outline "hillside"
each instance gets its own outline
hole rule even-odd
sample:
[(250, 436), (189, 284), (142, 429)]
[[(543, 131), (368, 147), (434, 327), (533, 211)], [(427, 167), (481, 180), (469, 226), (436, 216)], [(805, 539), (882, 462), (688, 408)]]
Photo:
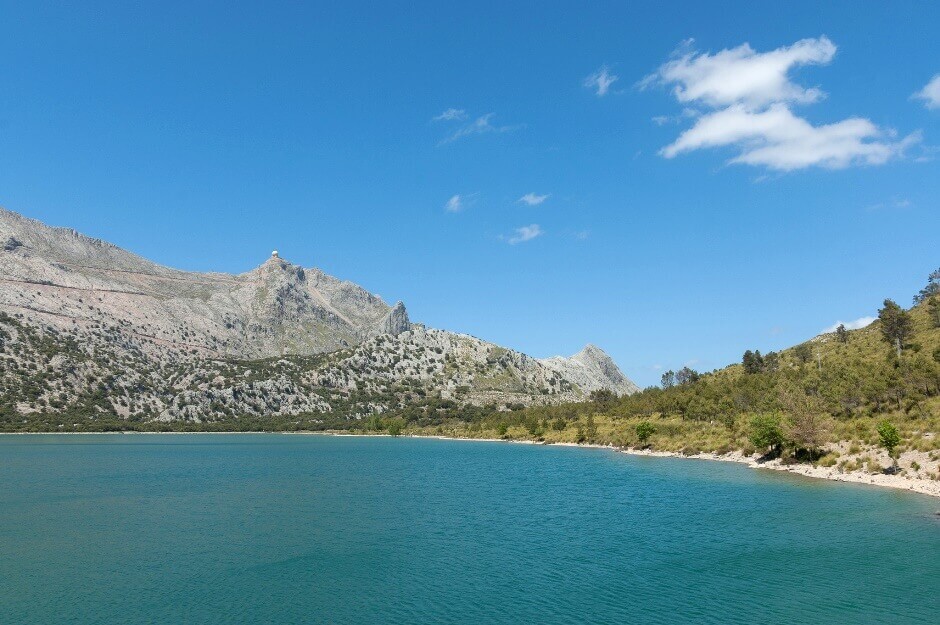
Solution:
[[(932, 294), (905, 313), (911, 324), (898, 358), (895, 345), (884, 338), (882, 320), (852, 332), (823, 334), (776, 354), (744, 356), (750, 365), (737, 364), (706, 374), (685, 370), (664, 378), (664, 387), (652, 387), (623, 398), (596, 392), (588, 402), (531, 408), (511, 414), (472, 415), (470, 419), (455, 418), (433, 427), (412, 430), (423, 434), (442, 433), (458, 436), (604, 444), (647, 452), (729, 455), (745, 460), (761, 456), (768, 465), (833, 471), (840, 474), (883, 475), (895, 462), (882, 445), (878, 427), (886, 421), (898, 430), (897, 463), (901, 474), (919, 479), (940, 480), (940, 294), (940, 277), (935, 272), (925, 292)], [(780, 437), (774, 449), (757, 435), (769, 424)]]
[(225, 422), (230, 428), (324, 427), (421, 404), (428, 413), (471, 404), (495, 409), (578, 400), (601, 388), (623, 395), (637, 390), (602, 350), (590, 345), (572, 358), (536, 359), (467, 335), (427, 328), (411, 321), (403, 303), (392, 306), (357, 285), (284, 260), (275, 253), (255, 270), (240, 274), (186, 272), (160, 266), (106, 242), (0, 210), (0, 427), (10, 430), (142, 428), (144, 424), (183, 421), (195, 424)]

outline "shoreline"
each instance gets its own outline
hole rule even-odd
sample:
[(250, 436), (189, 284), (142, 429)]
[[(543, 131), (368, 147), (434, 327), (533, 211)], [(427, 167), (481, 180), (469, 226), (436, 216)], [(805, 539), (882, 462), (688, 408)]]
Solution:
[(405, 438), (490, 442), (599, 449), (636, 456), (703, 460), (744, 464), (750, 468), (785, 472), (809, 478), (890, 488), (940, 498), (940, 481), (916, 477), (909, 477), (881, 473), (873, 474), (857, 471), (841, 472), (834, 467), (823, 467), (806, 464), (784, 464), (778, 459), (761, 462), (754, 456), (745, 456), (739, 451), (722, 454), (707, 452), (692, 455), (648, 449), (627, 448), (591, 443), (549, 442), (521, 439), (456, 437), (443, 435), (402, 434), (396, 437), (383, 433), (357, 434), (342, 432), (289, 431), (275, 432), (254, 431), (236, 432), (210, 432), (206, 431), (184, 432), (157, 432), (111, 431), (107, 432), (0, 432), (0, 436), (66, 435), (71, 436), (96, 435), (178, 435), (187, 434), (210, 435), (261, 434), (348, 437)]
[(492, 442), (504, 442), (522, 444), (603, 449), (634, 456), (702, 460), (743, 464), (753, 469), (762, 469), (789, 473), (808, 478), (885, 487), (940, 498), (940, 481), (929, 479), (886, 474), (872, 474), (855, 471), (849, 472), (841, 472), (834, 467), (819, 467), (808, 464), (784, 464), (778, 459), (761, 462), (754, 456), (746, 456), (739, 451), (734, 451), (727, 454), (718, 454), (711, 452), (688, 455), (677, 452), (658, 451), (650, 449), (623, 448), (610, 445), (559, 442), (553, 443), (525, 440), (451, 437), (440, 435), (402, 435), (413, 438), (433, 438), (445, 440), (474, 440)]

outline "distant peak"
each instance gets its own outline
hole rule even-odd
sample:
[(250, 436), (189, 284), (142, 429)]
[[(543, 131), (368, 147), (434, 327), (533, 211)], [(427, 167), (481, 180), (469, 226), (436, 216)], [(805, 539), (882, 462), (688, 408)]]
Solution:
[(609, 355), (603, 350), (597, 346), (591, 343), (588, 343), (576, 354), (572, 357), (579, 360), (586, 360), (595, 361), (605, 359), (610, 359)]

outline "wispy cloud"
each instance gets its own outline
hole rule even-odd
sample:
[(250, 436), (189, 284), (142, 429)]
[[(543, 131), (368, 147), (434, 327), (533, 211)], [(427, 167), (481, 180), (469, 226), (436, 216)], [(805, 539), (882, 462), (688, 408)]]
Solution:
[(464, 200), (460, 194), (455, 194), (448, 199), (444, 206), (445, 211), (453, 213), (460, 212), (464, 209)]
[(581, 241), (587, 240), (590, 236), (590, 230), (582, 230), (574, 233), (574, 239)]
[(917, 99), (923, 100), (926, 108), (933, 110), (940, 109), (940, 73), (938, 73), (919, 91), (911, 96)]
[(583, 80), (583, 86), (593, 90), (598, 97), (603, 97), (609, 92), (610, 86), (620, 78), (612, 74), (606, 64)]
[(520, 125), (495, 125), (492, 121), (496, 113), (488, 113), (488, 114), (478, 117), (468, 124), (463, 125), (441, 141), (439, 145), (450, 143), (469, 136), (493, 133), (500, 133), (509, 132), (518, 129)]
[(657, 125), (662, 126), (667, 124), (680, 123), (689, 119), (697, 117), (701, 114), (695, 109), (686, 107), (680, 115), (671, 116), (661, 115), (655, 116), (650, 120)]
[(846, 322), (840, 321), (835, 322), (834, 324), (822, 330), (821, 334), (825, 334), (835, 332), (840, 325), (844, 325), (847, 330), (854, 330), (863, 328), (869, 325), (877, 319), (871, 316), (865, 316), (855, 320)]
[(432, 118), (432, 121), (457, 121), (466, 119), (467, 115), (464, 109), (449, 108), (438, 115)]
[(542, 204), (545, 200), (549, 198), (550, 194), (541, 195), (534, 193), (530, 192), (521, 197), (518, 201), (519, 202), (526, 204), (530, 206), (536, 206)]
[(904, 209), (908, 208), (912, 205), (911, 201), (905, 198), (895, 198), (886, 202), (879, 202), (866, 207), (867, 211), (872, 212), (890, 209)]
[(513, 235), (512, 235), (505, 240), (511, 245), (514, 245), (532, 240), (544, 234), (544, 232), (538, 224), (532, 224), (527, 226), (523, 226), (515, 230)]
[[(692, 103), (712, 109), (698, 117), (693, 125), (659, 153), (666, 158), (705, 148), (736, 147), (740, 153), (729, 162), (763, 167), (779, 171), (792, 171), (814, 166), (835, 169), (856, 165), (880, 165), (903, 155), (907, 149), (921, 140), (919, 131), (900, 139), (891, 130), (880, 128), (866, 118), (851, 118), (830, 124), (816, 126), (791, 111), (793, 105), (817, 102), (826, 95), (817, 87), (805, 88), (791, 81), (789, 72), (802, 65), (826, 65), (835, 57), (836, 47), (827, 37), (801, 40), (792, 45), (761, 53), (755, 51), (747, 44), (713, 54), (688, 51), (666, 63), (640, 83), (640, 88), (647, 88), (655, 84), (672, 87), (672, 93), (679, 103)], [(662, 116), (655, 121), (664, 123), (671, 118)]]

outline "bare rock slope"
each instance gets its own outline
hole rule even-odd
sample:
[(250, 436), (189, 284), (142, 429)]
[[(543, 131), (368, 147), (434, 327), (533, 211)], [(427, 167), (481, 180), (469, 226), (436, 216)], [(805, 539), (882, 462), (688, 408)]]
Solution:
[(623, 374), (608, 354), (593, 344), (588, 344), (578, 353), (570, 357), (555, 356), (541, 361), (544, 365), (557, 372), (566, 379), (582, 388), (593, 390), (605, 388), (619, 394), (631, 394), (639, 391), (639, 387)]
[(203, 420), (271, 415), (327, 415), (357, 418), (435, 399), (460, 404), (546, 403), (578, 399), (603, 387), (623, 395), (637, 390), (602, 350), (590, 345), (573, 357), (541, 360), (467, 336), (412, 324), (401, 301), (392, 306), (353, 283), (289, 263), (275, 254), (254, 270), (239, 275), (187, 272), (161, 266), (106, 242), (63, 228), (55, 228), (0, 208), (0, 408), (10, 419), (22, 414), (77, 415), (90, 419), (100, 414), (140, 420)]

